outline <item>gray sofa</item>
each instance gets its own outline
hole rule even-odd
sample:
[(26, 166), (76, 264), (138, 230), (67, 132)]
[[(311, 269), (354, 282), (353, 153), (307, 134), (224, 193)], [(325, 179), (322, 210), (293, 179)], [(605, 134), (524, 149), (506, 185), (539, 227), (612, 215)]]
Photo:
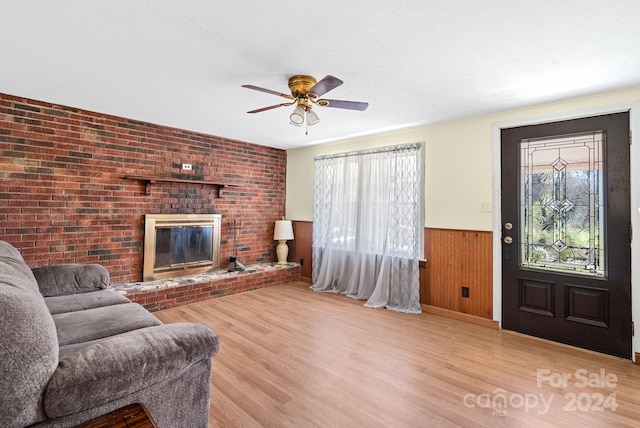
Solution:
[(30, 269), (25, 263), (19, 251), (7, 242), (0, 241), (0, 427), (71, 427), (132, 403), (143, 403), (160, 428), (206, 427), (208, 423), (211, 357), (218, 352), (219, 340), (215, 333), (205, 326), (187, 323), (163, 324), (141, 306), (109, 289), (109, 273), (101, 265), (56, 265)]

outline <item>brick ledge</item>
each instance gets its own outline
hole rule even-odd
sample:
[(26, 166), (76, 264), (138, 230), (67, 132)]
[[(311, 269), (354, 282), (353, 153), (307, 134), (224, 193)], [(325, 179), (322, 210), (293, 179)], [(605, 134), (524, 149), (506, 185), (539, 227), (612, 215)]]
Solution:
[(266, 287), (277, 284), (299, 280), (300, 274), (300, 265), (296, 263), (278, 264), (277, 263), (248, 265), (246, 271), (230, 272), (224, 269), (206, 273), (183, 276), (169, 279), (140, 282), (113, 284), (111, 288), (127, 297), (132, 301), (142, 305), (151, 312), (210, 299)]

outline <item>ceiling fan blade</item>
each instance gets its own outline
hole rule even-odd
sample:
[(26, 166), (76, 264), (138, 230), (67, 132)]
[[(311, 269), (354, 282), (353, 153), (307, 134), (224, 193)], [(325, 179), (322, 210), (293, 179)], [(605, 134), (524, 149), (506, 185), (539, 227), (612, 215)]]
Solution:
[(309, 89), (307, 93), (312, 93), (319, 97), (328, 92), (343, 84), (343, 81), (331, 75), (326, 75), (323, 79), (316, 83), (313, 87)]
[(361, 102), (338, 100), (322, 99), (317, 101), (319, 104), (326, 107), (338, 108), (363, 111), (367, 109), (369, 103)]
[(257, 113), (285, 106), (285, 104), (278, 104), (274, 105), (257, 109), (246, 112), (248, 113)]
[(294, 98), (291, 95), (285, 94), (275, 91), (268, 89), (263, 88), (253, 85), (241, 85), (242, 87), (275, 95), (276, 95), (290, 99)]

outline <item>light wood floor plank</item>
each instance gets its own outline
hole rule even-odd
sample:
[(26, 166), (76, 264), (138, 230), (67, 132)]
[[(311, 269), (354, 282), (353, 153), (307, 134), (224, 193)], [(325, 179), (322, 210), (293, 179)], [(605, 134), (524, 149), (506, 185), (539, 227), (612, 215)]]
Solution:
[[(497, 330), (431, 314), (414, 315), (364, 308), (363, 303), (344, 296), (310, 291), (305, 283), (281, 285), (158, 312), (157, 316), (165, 322), (197, 322), (210, 326), (221, 337), (221, 349), (212, 366), (210, 427), (553, 427), (564, 426), (603, 427), (640, 426), (640, 367), (625, 360), (510, 332)], [(615, 385), (580, 385), (580, 375), (599, 381), (601, 370), (618, 378)], [(597, 407), (598, 400), (607, 398), (617, 409)], [(558, 380), (563, 376), (571, 376), (564, 384), (554, 384), (548, 380)], [(508, 399), (505, 407), (498, 407), (500, 395)], [(546, 379), (539, 378), (538, 370), (546, 370)], [(546, 409), (542, 400), (551, 404)]]

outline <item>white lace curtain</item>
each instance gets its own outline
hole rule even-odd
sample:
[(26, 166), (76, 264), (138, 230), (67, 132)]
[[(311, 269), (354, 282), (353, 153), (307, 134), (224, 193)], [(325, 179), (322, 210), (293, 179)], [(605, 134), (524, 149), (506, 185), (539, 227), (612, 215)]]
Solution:
[(364, 306), (385, 308), (410, 313), (420, 313), (419, 292), (419, 261), (423, 256), (424, 161), (423, 144), (408, 144), (380, 149), (315, 157), (315, 175), (313, 241), (313, 290), (342, 293), (354, 298), (367, 300)]

